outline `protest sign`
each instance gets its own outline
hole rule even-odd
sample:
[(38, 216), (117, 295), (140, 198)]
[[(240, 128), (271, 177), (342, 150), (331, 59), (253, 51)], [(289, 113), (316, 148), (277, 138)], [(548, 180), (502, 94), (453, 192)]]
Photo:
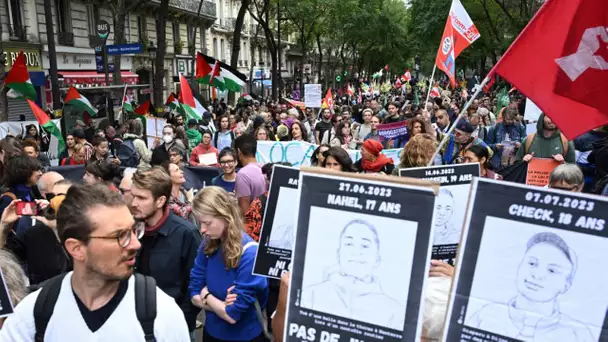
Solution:
[(377, 130), (378, 134), (381, 138), (382, 141), (387, 140), (393, 139), (397, 139), (406, 138), (408, 130), (407, 127), (408, 121), (401, 121), (393, 123), (385, 124), (381, 124), (377, 125)]
[(606, 310), (608, 306), (608, 292), (599, 290), (608, 282), (607, 272), (597, 272), (597, 265), (603, 264), (608, 257), (608, 231), (604, 229), (608, 214), (608, 198), (477, 178), (473, 182), (465, 227), (458, 257), (442, 341), (608, 341)]
[(304, 84), (304, 103), (307, 108), (320, 108), (322, 100), (322, 91), (321, 84)]
[(280, 279), (281, 275), (290, 268), (293, 245), (295, 237), (294, 222), (294, 211), (298, 198), (298, 190), (299, 169), (278, 165), (274, 165), (262, 225), (256, 259), (254, 263), (253, 273), (259, 275)]
[(305, 168), (300, 173), (296, 240), (293, 255), (284, 341), (380, 341), (420, 341), (424, 298), (423, 291), (428, 274), (430, 251), (432, 215), (436, 187), (431, 182), (383, 176), (355, 175), (314, 168)]
[(10, 297), (5, 279), (1, 268), (0, 271), (0, 318), (10, 315), (14, 312), (14, 307)]
[(399, 169), (400, 176), (432, 180), (440, 182), (440, 190), (435, 202), (435, 208), (433, 216), (433, 241), (432, 260), (441, 260), (454, 266), (454, 264), (464, 222), (467, 203), (470, 191), (470, 185), (474, 177), (479, 177), (480, 173), (479, 164), (476, 163), (472, 164), (463, 164), (416, 168)]
[(166, 123), (166, 119), (159, 118), (153, 117), (146, 117), (146, 134), (148, 146), (153, 146), (155, 138), (162, 139), (162, 131)]
[(546, 186), (549, 182), (549, 178), (551, 173), (555, 168), (561, 164), (561, 163), (553, 159), (545, 158), (532, 158), (528, 163), (526, 182), (527, 185)]
[[(310, 166), (310, 159), (318, 145), (300, 141), (277, 142), (267, 141), (258, 141), (256, 158), (259, 163), (266, 163), (289, 162), (295, 167)], [(400, 161), (400, 154), (403, 149), (386, 149), (381, 152), (388, 157), (393, 159), (394, 164), (397, 165)], [(354, 163), (361, 158), (361, 154), (359, 150), (346, 150)]]

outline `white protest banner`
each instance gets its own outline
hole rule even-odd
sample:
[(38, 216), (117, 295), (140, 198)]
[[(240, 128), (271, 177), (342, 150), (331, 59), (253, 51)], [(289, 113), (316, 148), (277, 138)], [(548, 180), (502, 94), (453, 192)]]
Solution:
[(459, 251), (449, 301), (442, 341), (608, 341), (608, 323), (605, 319), (608, 305), (608, 293), (599, 290), (608, 282), (608, 273), (597, 271), (597, 265), (608, 258), (608, 231), (605, 227), (608, 217), (608, 198), (546, 188), (531, 187), (509, 182), (475, 178), (473, 182)]
[[(289, 290), (287, 317), (283, 341), (380, 341), (387, 342), (420, 341), (424, 308), (424, 290), (428, 275), (431, 244), (432, 218), (436, 187), (431, 187), (431, 182), (376, 175), (355, 175), (328, 171), (320, 168), (305, 168), (300, 171), (298, 198), (292, 211), (296, 231)], [(344, 300), (343, 294), (348, 294), (348, 300)]]
[[(0, 139), (4, 139), (9, 133), (16, 137), (20, 137), (25, 134), (25, 127), (32, 124), (35, 125), (40, 132), (40, 127), (38, 121), (16, 121), (0, 122)], [(58, 153), (63, 151), (58, 151), (58, 143), (57, 139), (53, 136), (47, 133), (50, 138), (50, 142), (49, 147), (47, 152), (44, 152), (47, 156), (51, 162), (51, 165), (58, 165)], [(53, 123), (61, 130), (61, 119), (52, 119)]]
[(166, 123), (166, 119), (151, 117), (146, 117), (146, 134), (147, 138), (148, 146), (153, 146), (154, 140), (157, 138), (162, 139), (162, 131)]
[[(258, 141), (256, 158), (259, 163), (266, 163), (289, 162), (295, 167), (310, 166), (310, 158), (318, 146), (310, 143), (298, 141), (279, 142), (267, 141)], [(388, 157), (393, 159), (394, 164), (399, 165), (401, 149), (386, 149), (381, 152)], [(361, 154), (359, 150), (346, 150), (354, 163), (361, 158)]]
[(542, 110), (529, 98), (527, 98), (526, 103), (524, 115), (524, 119), (530, 121), (537, 121), (541, 114), (542, 114)]
[(321, 84), (304, 84), (304, 100), (306, 108), (320, 108), (322, 100), (322, 91)]

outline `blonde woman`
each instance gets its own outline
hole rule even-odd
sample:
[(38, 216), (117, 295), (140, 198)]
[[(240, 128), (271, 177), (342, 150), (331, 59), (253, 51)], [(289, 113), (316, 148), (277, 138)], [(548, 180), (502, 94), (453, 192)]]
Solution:
[(438, 144), (436, 139), (431, 134), (425, 133), (419, 133), (412, 137), (407, 143), (402, 151), (399, 165), (395, 167), (392, 173), (394, 175), (399, 175), (399, 169), (405, 168), (422, 167), (426, 167), (433, 156)]
[(233, 197), (220, 187), (213, 186), (203, 188), (193, 200), (193, 211), (200, 225), (201, 232), (205, 238), (191, 271), (189, 290), (191, 300), (194, 305), (205, 310), (206, 316), (203, 338), (204, 342), (215, 341), (265, 341), (263, 325), (258, 318), (256, 307), (264, 307), (268, 296), (268, 286), (266, 278), (251, 274), (258, 244), (244, 232), (241, 216), (237, 205)]

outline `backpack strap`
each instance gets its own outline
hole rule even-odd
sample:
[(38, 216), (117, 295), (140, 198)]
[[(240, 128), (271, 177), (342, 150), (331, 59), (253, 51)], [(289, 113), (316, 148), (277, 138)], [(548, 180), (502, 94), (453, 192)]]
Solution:
[(216, 133), (215, 131), (214, 138), (214, 146), (217, 147), (217, 144), (219, 136), (219, 131), (217, 131)]
[(67, 273), (64, 273), (56, 276), (44, 282), (36, 300), (34, 308), (34, 315), (36, 332), (34, 341), (39, 342), (44, 341), (44, 336), (49, 322), (54, 310), (54, 307), (57, 301), (61, 288), (62, 282)]
[(568, 152), (568, 140), (560, 131), (560, 136), (563, 150), (563, 154), (564, 160)]
[(525, 148), (524, 152), (525, 156), (529, 151), (535, 137), (536, 133), (530, 133), (525, 139)]
[(156, 282), (154, 278), (135, 273), (135, 304), (136, 314), (144, 333), (145, 342), (155, 342), (156, 340), (154, 334), (154, 321), (157, 314), (156, 291)]

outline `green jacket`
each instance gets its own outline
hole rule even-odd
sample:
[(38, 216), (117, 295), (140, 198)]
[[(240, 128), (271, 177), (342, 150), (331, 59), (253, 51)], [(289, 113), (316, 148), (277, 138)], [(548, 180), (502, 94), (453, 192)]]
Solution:
[(544, 113), (539, 118), (537, 124), (537, 131), (535, 135), (528, 151), (526, 151), (527, 140), (528, 140), (530, 136), (526, 137), (523, 141), (515, 156), (515, 161), (521, 161), (525, 155), (533, 152), (535, 158), (551, 158), (557, 154), (562, 154), (567, 163), (576, 163), (575, 147), (572, 141), (568, 141), (568, 150), (565, 156), (564, 153), (564, 148), (559, 128), (551, 137), (547, 138), (543, 137), (544, 123)]
[(192, 153), (193, 148), (200, 144), (202, 140), (202, 136), (200, 132), (196, 129), (187, 129), (186, 131), (186, 135), (189, 143), (188, 150), (188, 154)]

